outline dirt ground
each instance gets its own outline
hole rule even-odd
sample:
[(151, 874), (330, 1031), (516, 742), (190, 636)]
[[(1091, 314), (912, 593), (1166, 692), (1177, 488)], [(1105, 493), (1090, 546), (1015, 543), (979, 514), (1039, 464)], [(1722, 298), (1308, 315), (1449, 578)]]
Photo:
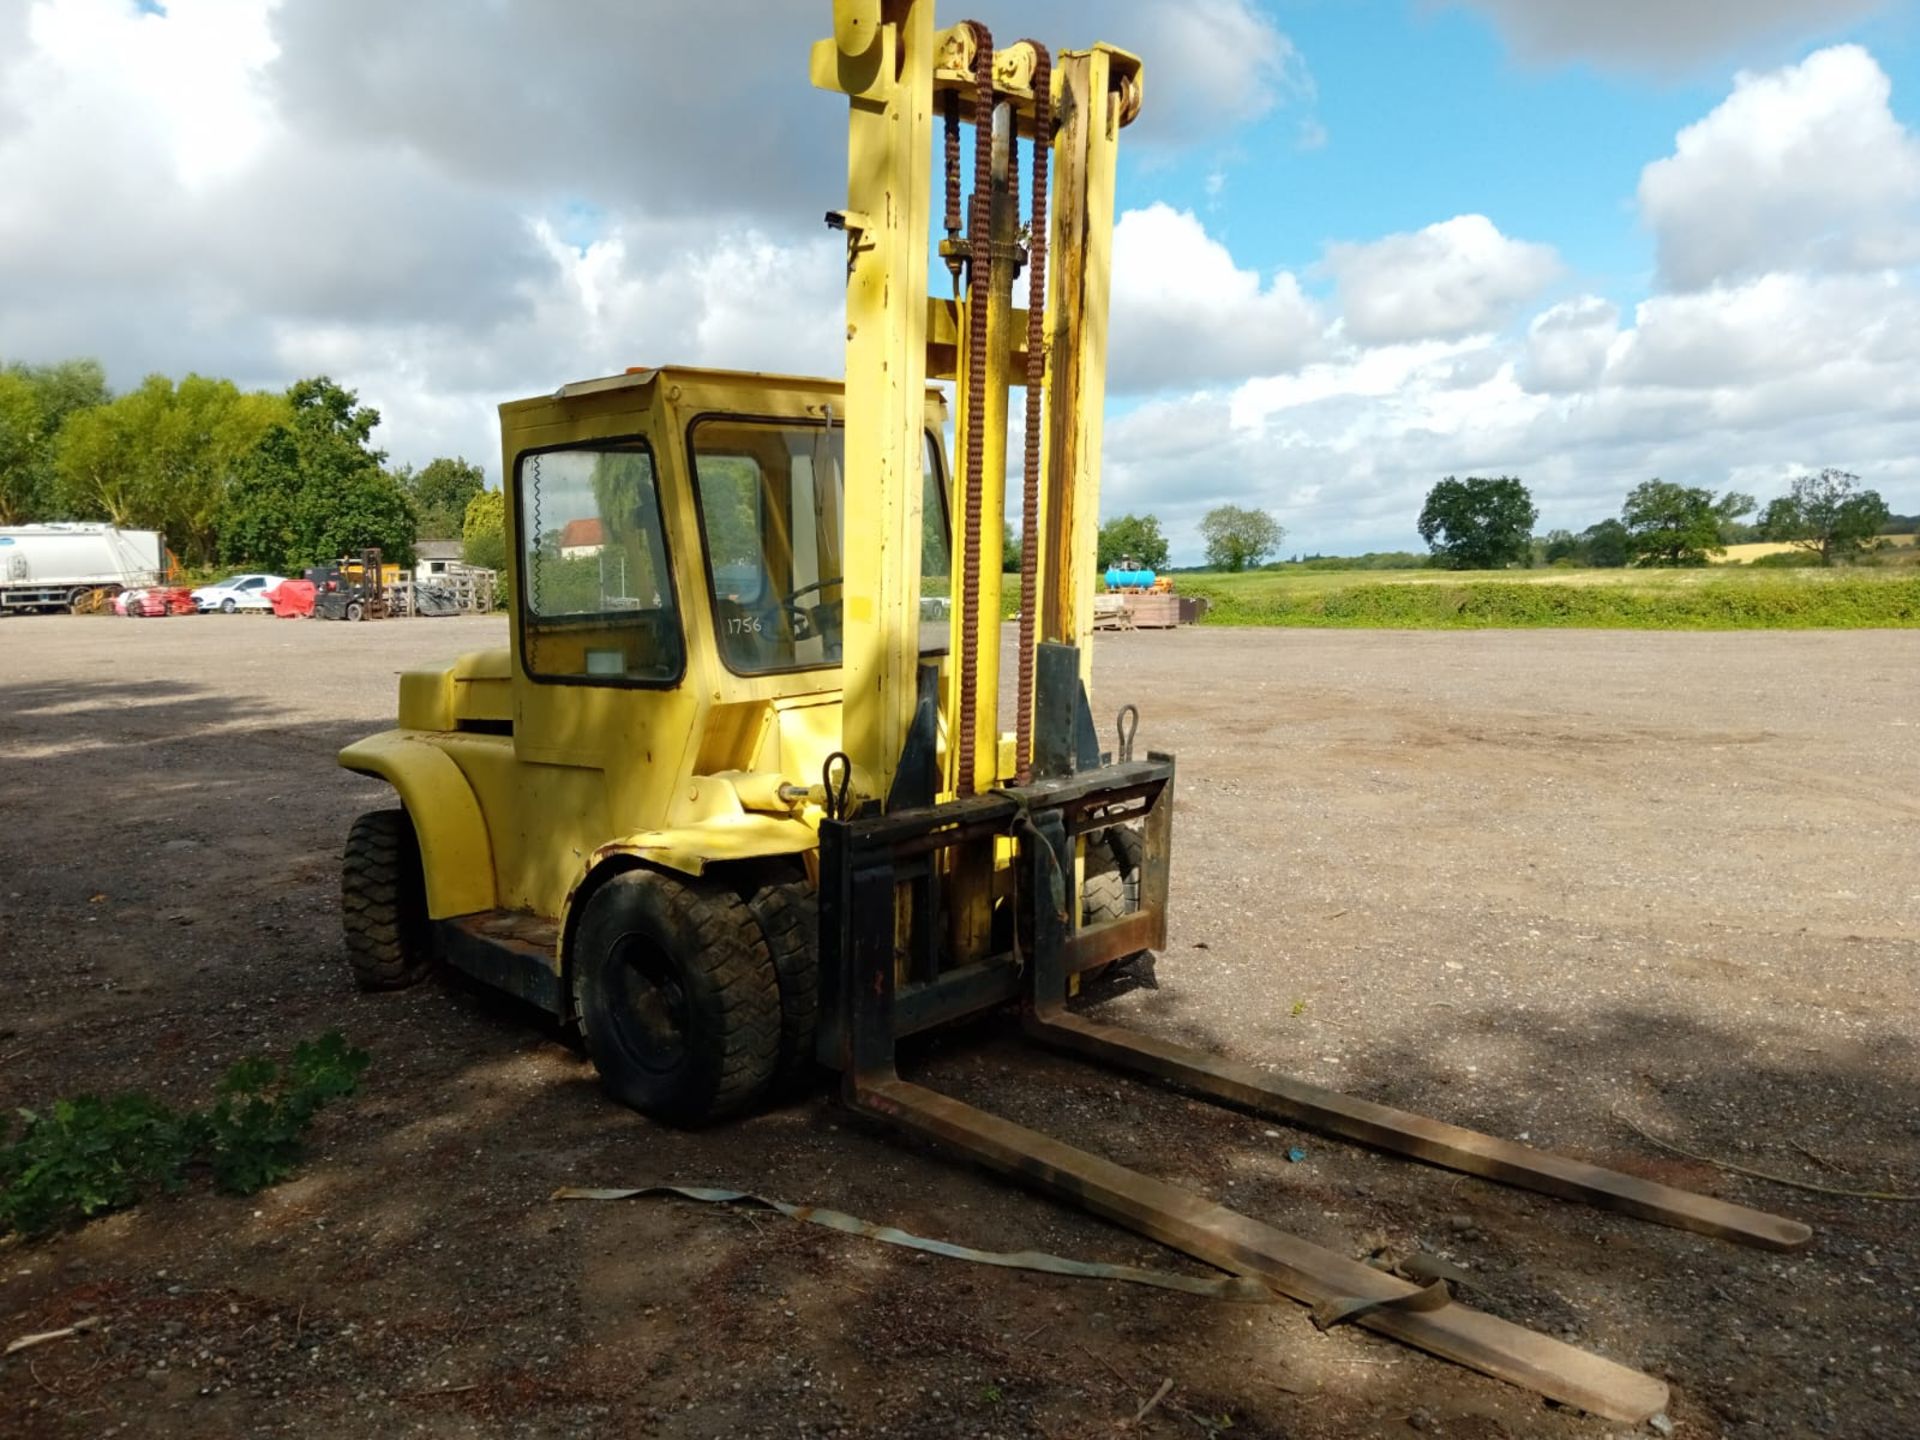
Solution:
[[(337, 1026), (374, 1055), (360, 1095), (323, 1115), (300, 1174), (251, 1200), (194, 1187), (41, 1243), (0, 1242), (0, 1341), (98, 1316), (97, 1330), (0, 1361), (0, 1436), (953, 1436), (1554, 1437), (1593, 1440), (1625, 1431), (1346, 1327), (1321, 1335), (1296, 1305), (1248, 1306), (1111, 1283), (984, 1269), (760, 1215), (674, 1202), (553, 1203), (555, 1186), (706, 1182), (832, 1207), (960, 1243), (1181, 1268), (1170, 1252), (845, 1116), (826, 1095), (701, 1135), (661, 1130), (601, 1098), (582, 1056), (513, 1007), (447, 981), (377, 999), (352, 990), (338, 945), (336, 858), (350, 817), (387, 796), (331, 764), (334, 750), (391, 715), (396, 672), (505, 640), (500, 622), (458, 620), (354, 626), (215, 617), (138, 622), (69, 617), (0, 620), (0, 1107), (128, 1087), (196, 1104), (231, 1060)], [(1913, 1207), (1782, 1188), (1656, 1150), (1626, 1120), (1696, 1151), (1832, 1188), (1920, 1191), (1920, 797), (1920, 634), (1362, 633), (1188, 631), (1102, 637), (1096, 710), (1139, 704), (1142, 742), (1180, 756), (1172, 942), (1150, 978), (1100, 1003), (1102, 1014), (1340, 1088), (1806, 1219), (1817, 1238), (1799, 1255), (1760, 1253), (1468, 1179), (1219, 1109), (1025, 1050), (991, 1024), (916, 1047), (906, 1073), (1213, 1196), (1345, 1254), (1426, 1248), (1480, 1277), (1474, 1304), (1668, 1378), (1680, 1437), (1920, 1434), (1920, 1236)]]

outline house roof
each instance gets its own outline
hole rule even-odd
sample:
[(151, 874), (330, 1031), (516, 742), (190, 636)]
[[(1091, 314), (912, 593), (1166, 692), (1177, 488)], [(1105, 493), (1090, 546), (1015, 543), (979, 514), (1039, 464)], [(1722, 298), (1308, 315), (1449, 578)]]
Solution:
[(415, 543), (414, 550), (418, 560), (458, 559), (462, 557), (464, 548), (460, 540), (420, 540)]
[(561, 549), (596, 547), (605, 544), (602, 522), (596, 517), (569, 520), (561, 531), (559, 545)]

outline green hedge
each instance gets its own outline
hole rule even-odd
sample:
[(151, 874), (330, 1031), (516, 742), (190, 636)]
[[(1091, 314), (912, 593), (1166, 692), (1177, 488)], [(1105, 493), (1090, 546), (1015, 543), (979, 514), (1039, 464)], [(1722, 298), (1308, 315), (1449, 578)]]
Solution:
[(1920, 626), (1920, 577), (1896, 579), (1836, 579), (1819, 583), (1747, 580), (1737, 583), (1712, 582), (1644, 589), (1622, 584), (1557, 584), (1549, 582), (1365, 583), (1339, 588), (1295, 591), (1198, 584), (1182, 586), (1183, 593), (1206, 594), (1212, 603), (1204, 623), (1219, 625), (1414, 628), (1499, 628), (1540, 627), (1675, 629), (1854, 628)]

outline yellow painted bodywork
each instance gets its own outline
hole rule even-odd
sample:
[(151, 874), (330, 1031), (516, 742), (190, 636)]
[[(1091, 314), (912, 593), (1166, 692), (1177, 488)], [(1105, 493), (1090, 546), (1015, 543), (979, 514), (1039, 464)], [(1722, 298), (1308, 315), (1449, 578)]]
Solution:
[(1039, 580), (1041, 640), (1078, 644), (1082, 678), (1091, 690), (1092, 626), (1110, 295), (1110, 266), (1119, 130), (1137, 114), (1144, 89), (1140, 59), (1112, 46), (1097, 45), (1092, 50), (1062, 54), (1054, 71), (1056, 200), (1050, 216), (1051, 269), (1048, 278), (1046, 423), (1043, 429), (1042, 473), (1047, 476), (1041, 518)]
[[(519, 461), (528, 450), (642, 436), (651, 444), (672, 584), (685, 637), (686, 669), (678, 684), (647, 688), (535, 679), (527, 672), (518, 622), (508, 648), (465, 654), (444, 670), (409, 672), (400, 677), (398, 727), (349, 746), (339, 755), (342, 766), (387, 780), (399, 793), (419, 833), (431, 917), (446, 918), (492, 909), (523, 911), (564, 922), (571, 899), (603, 864), (641, 862), (696, 875), (726, 863), (805, 854), (817, 846), (818, 806), (782, 800), (779, 786), (817, 786), (826, 757), (843, 747), (840, 667), (743, 677), (722, 663), (688, 459), (687, 431), (697, 418), (720, 414), (821, 424), (830, 406), (837, 426), (845, 421), (844, 387), (827, 380), (670, 368), (568, 385), (555, 394), (501, 406), (508, 552), (519, 557)], [(916, 447), (945, 425), (944, 403), (923, 388)], [(848, 556), (864, 549), (849, 528)]]
[(338, 758), (344, 768), (388, 781), (395, 788), (413, 819), (422, 855), (430, 913), (439, 917), (493, 909), (496, 902), (494, 863), (489, 831), (474, 791), (456, 760), (436, 744), (433, 732), (398, 729), (347, 745)]
[(834, 37), (813, 46), (810, 74), (814, 84), (846, 94), (849, 101), (845, 371), (846, 452), (844, 673), (847, 693), (857, 698), (844, 715), (844, 749), (853, 764), (855, 790), (873, 798), (886, 796), (917, 698), (921, 523), (920, 395), (925, 392), (927, 281), (931, 197), (934, 0), (837, 0)]

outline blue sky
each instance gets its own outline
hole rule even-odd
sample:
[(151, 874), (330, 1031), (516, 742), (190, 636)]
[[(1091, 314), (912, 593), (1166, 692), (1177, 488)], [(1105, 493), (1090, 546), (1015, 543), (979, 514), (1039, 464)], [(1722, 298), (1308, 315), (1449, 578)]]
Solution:
[[(1553, 242), (1574, 272), (1568, 281), (1629, 304), (1645, 296), (1651, 279), (1653, 248), (1631, 205), (1642, 167), (1671, 150), (1675, 134), (1724, 99), (1734, 70), (1790, 64), (1824, 43), (1851, 40), (1867, 45), (1894, 82), (1894, 111), (1911, 125), (1920, 113), (1915, 11), (1903, 6), (1851, 25), (1810, 27), (1789, 40), (1761, 38), (1672, 74), (1601, 69), (1590, 62), (1516, 59), (1494, 22), (1475, 10), (1406, 0), (1289, 0), (1263, 6), (1292, 40), (1314, 82), (1312, 97), (1292, 97), (1233, 141), (1175, 166), (1128, 157), (1121, 193), (1123, 207), (1162, 200), (1199, 211), (1240, 260), (1265, 268), (1310, 266), (1325, 243), (1413, 229), (1453, 214), (1485, 213), (1507, 234)], [(1300, 126), (1309, 120), (1324, 128), (1324, 146), (1300, 149)], [(1216, 201), (1206, 191), (1216, 164), (1227, 180)]]

